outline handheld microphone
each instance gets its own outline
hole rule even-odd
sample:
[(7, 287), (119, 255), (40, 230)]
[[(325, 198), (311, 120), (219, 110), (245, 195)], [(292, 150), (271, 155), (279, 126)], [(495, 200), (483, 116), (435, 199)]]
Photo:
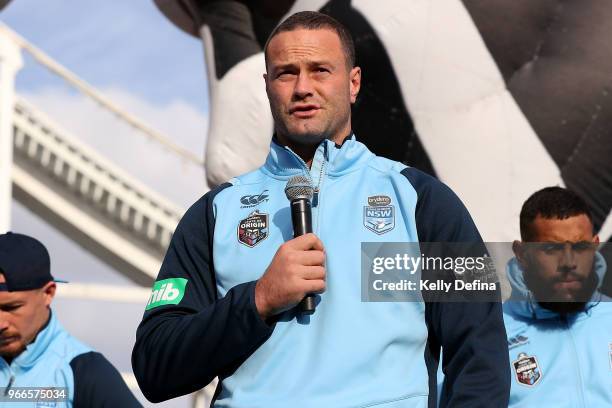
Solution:
[[(285, 188), (285, 193), (290, 203), (292, 221), (294, 234), (294, 238), (312, 232), (311, 201), (313, 197), (314, 191), (310, 178), (302, 175), (298, 175), (290, 178)], [(315, 310), (315, 298), (314, 294), (308, 294), (299, 304), (300, 311), (304, 314), (313, 314)]]

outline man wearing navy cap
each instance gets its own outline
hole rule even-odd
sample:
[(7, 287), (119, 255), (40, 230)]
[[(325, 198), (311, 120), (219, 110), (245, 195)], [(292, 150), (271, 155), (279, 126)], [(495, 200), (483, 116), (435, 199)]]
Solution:
[(0, 406), (12, 406), (27, 407), (42, 403), (46, 406), (69, 407), (95, 407), (108, 406), (137, 407), (141, 406), (131, 393), (118, 372), (103, 355), (94, 351), (66, 332), (52, 312), (50, 306), (56, 290), (56, 281), (51, 274), (49, 254), (43, 244), (29, 236), (9, 232), (0, 236)]

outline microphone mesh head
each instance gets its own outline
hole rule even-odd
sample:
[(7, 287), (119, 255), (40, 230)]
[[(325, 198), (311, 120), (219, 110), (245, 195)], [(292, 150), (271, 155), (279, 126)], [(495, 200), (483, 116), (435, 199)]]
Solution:
[(297, 175), (290, 178), (285, 188), (285, 193), (289, 201), (299, 198), (307, 198), (308, 200), (312, 200), (314, 192), (314, 189), (310, 178), (303, 175)]

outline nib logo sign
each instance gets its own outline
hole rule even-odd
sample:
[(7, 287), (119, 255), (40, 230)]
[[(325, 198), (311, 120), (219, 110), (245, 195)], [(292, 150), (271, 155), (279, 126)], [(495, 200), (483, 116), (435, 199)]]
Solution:
[(185, 288), (187, 284), (187, 279), (181, 278), (172, 278), (155, 282), (153, 286), (151, 295), (147, 304), (145, 310), (149, 310), (156, 307), (164, 305), (177, 304), (183, 299), (185, 292)]

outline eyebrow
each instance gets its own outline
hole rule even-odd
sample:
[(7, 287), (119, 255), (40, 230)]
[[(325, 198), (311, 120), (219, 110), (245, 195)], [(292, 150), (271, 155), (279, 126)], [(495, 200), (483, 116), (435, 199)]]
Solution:
[[(326, 65), (329, 66), (333, 66), (333, 64), (329, 61), (323, 60), (319, 60), (321, 61), (312, 61), (307, 63), (307, 66), (311, 67), (322, 66)], [(291, 68), (295, 68), (299, 65), (295, 63), (283, 63), (283, 64), (272, 66), (273, 70), (279, 70)]]

